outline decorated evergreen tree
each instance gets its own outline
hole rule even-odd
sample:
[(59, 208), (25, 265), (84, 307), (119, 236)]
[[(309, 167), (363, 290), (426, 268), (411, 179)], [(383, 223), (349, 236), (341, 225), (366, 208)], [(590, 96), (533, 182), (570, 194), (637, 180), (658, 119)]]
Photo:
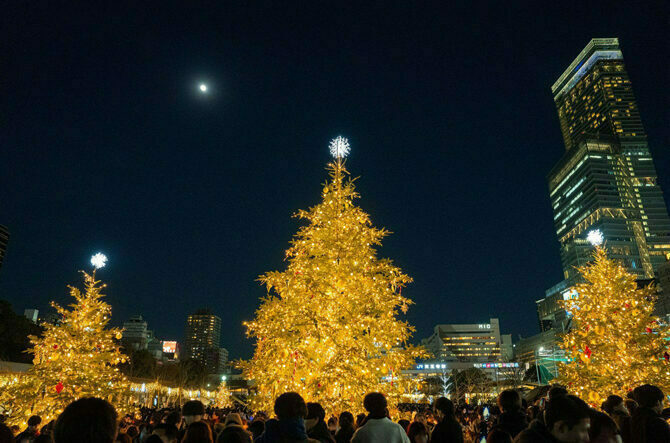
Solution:
[(215, 403), (217, 408), (223, 408), (232, 407), (233, 403), (232, 400), (232, 394), (227, 385), (225, 380), (220, 383), (216, 393)]
[(95, 279), (95, 271), (91, 274), (84, 273), (85, 289), (83, 293), (77, 288), (70, 286), (70, 294), (76, 299), (69, 310), (55, 303), (51, 304), (61, 316), (60, 324), (44, 324), (45, 331), (41, 337), (31, 336), (33, 365), (27, 374), (5, 388), (0, 395), (0, 402), (10, 413), (10, 422), (23, 425), (30, 415), (40, 415), (45, 423), (54, 418), (70, 403), (79, 398), (93, 396), (109, 400), (123, 412), (127, 404), (128, 386), (125, 378), (116, 366), (127, 358), (122, 354), (116, 341), (121, 338), (121, 330), (105, 328), (110, 321), (111, 307), (100, 299), (104, 296), (101, 291), (105, 286)]
[(586, 281), (575, 286), (576, 297), (564, 302), (564, 308), (573, 316), (573, 329), (564, 336), (561, 346), (565, 351), (569, 361), (560, 368), (560, 380), (568, 386), (570, 390), (593, 405), (599, 406), (610, 394), (616, 394), (625, 398), (626, 394), (635, 387), (645, 383), (657, 385), (665, 392), (670, 392), (670, 351), (667, 344), (670, 339), (670, 328), (652, 315), (656, 298), (653, 286), (638, 288), (635, 275), (631, 274), (619, 263), (608, 258), (605, 248), (596, 245), (594, 261), (579, 270)]
[(241, 364), (246, 377), (255, 381), (257, 392), (252, 401), (253, 407), (270, 412), (274, 401), (282, 392), (297, 391), (308, 401), (320, 402), (330, 413), (346, 410), (356, 411), (361, 409), (363, 396), (370, 391), (384, 392), (392, 405), (413, 388), (410, 382), (401, 376), (401, 371), (411, 366), (416, 358), (425, 354), (422, 349), (406, 345), (414, 329), (397, 316), (406, 312), (411, 301), (401, 294), (401, 288), (412, 280), (389, 260), (377, 258), (375, 248), (389, 232), (372, 226), (369, 216), (353, 203), (358, 196), (344, 164), (344, 157), (350, 149), (346, 139), (339, 137), (329, 145), (335, 161), (327, 165), (331, 180), (323, 187), (321, 204), (306, 210), (299, 211), (296, 216), (309, 222), (299, 230), (286, 253), (288, 265), (286, 270), (266, 273), (259, 279), (267, 286), (268, 296), (264, 298), (254, 320), (246, 324), (248, 336), (256, 340), (254, 358)]

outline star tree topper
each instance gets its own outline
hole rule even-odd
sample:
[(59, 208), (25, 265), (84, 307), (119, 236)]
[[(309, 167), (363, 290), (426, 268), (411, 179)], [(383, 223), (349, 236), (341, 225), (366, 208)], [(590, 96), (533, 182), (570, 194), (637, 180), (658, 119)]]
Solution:
[(330, 154), (337, 159), (341, 159), (345, 157), (349, 154), (350, 150), (350, 145), (347, 138), (341, 137), (343, 136), (339, 136), (332, 140), (329, 145)]

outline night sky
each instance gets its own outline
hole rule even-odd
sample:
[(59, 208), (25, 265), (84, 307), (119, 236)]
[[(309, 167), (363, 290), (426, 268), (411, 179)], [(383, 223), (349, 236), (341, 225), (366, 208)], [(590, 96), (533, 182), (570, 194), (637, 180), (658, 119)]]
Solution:
[[(234, 358), (251, 356), (252, 343), (245, 338), (242, 321), (251, 319), (265, 290), (255, 281), (260, 273), (284, 268), (284, 251), (300, 224), (291, 214), (319, 202), (331, 137), (345, 135), (353, 145), (347, 168), (359, 178), (360, 206), (370, 214), (375, 225), (392, 231), (380, 251), (416, 280), (402, 293), (415, 300), (407, 319), (416, 327), (415, 342), (429, 335), (436, 323), (478, 323), (498, 316), (504, 333), (530, 335), (538, 331), (534, 302), (563, 276), (545, 176), (565, 151), (549, 87), (593, 37), (619, 37), (663, 189), (670, 193), (670, 128), (668, 116), (667, 7), (661, 2), (520, 2), (484, 2), (479, 6), (445, 1), (440, 9), (411, 2), (377, 2), (378, 8), (343, 2), (238, 2), (142, 2), (6, 2), (0, 15), (0, 223), (8, 226), (12, 236), (0, 274), (0, 298), (8, 299), (19, 313), (28, 308), (47, 309), (49, 300), (70, 303), (66, 284), (81, 284), (78, 269), (90, 269), (89, 257), (100, 250), (109, 256), (109, 265), (97, 274), (107, 283), (114, 324), (141, 313), (160, 339), (182, 339), (187, 313), (208, 306), (223, 319), (222, 343)], [(198, 83), (207, 82), (210, 94), (199, 94)]]

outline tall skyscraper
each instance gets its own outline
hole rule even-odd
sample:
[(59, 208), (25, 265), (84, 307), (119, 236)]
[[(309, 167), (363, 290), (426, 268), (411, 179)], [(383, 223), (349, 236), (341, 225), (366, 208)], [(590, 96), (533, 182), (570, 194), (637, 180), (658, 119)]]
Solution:
[(665, 261), (664, 257), (670, 250), (670, 221), (640, 116), (617, 38), (605, 39), (593, 39), (551, 87), (557, 109), (566, 152), (548, 176), (550, 197), (554, 212), (555, 229), (559, 239), (564, 277), (570, 282), (579, 277), (575, 267), (583, 265), (591, 259), (592, 247), (586, 240), (587, 233), (598, 228), (603, 233), (610, 256), (621, 261), (641, 279), (653, 278), (655, 269)]
[(140, 314), (132, 317), (127, 321), (123, 325), (122, 342), (129, 353), (138, 350), (146, 350), (148, 343), (148, 334), (147, 323)]
[(3, 262), (7, 247), (7, 246), (9, 239), (9, 232), (6, 226), (0, 225), (0, 266), (1, 268)]
[(200, 361), (205, 367), (208, 373), (217, 373), (219, 370), (219, 365), (221, 321), (220, 317), (214, 315), (209, 309), (201, 309), (188, 316), (185, 331), (185, 345), (184, 349), (185, 357), (194, 359)]

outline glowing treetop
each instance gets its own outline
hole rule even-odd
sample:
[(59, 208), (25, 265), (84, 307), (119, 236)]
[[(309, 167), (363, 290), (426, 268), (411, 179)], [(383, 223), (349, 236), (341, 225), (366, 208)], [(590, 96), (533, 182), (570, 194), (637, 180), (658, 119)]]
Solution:
[(96, 268), (94, 269), (99, 269), (105, 266), (107, 261), (107, 257), (103, 254), (101, 253), (97, 253), (91, 257), (91, 264)]
[(600, 229), (596, 229), (588, 232), (587, 236), (587, 240), (590, 244), (594, 246), (598, 246), (602, 245), (604, 241), (604, 237), (602, 231), (598, 230)]
[(350, 145), (347, 138), (339, 136), (332, 140), (329, 145), (330, 152), (333, 157), (337, 159), (341, 159), (347, 156), (350, 151)]

